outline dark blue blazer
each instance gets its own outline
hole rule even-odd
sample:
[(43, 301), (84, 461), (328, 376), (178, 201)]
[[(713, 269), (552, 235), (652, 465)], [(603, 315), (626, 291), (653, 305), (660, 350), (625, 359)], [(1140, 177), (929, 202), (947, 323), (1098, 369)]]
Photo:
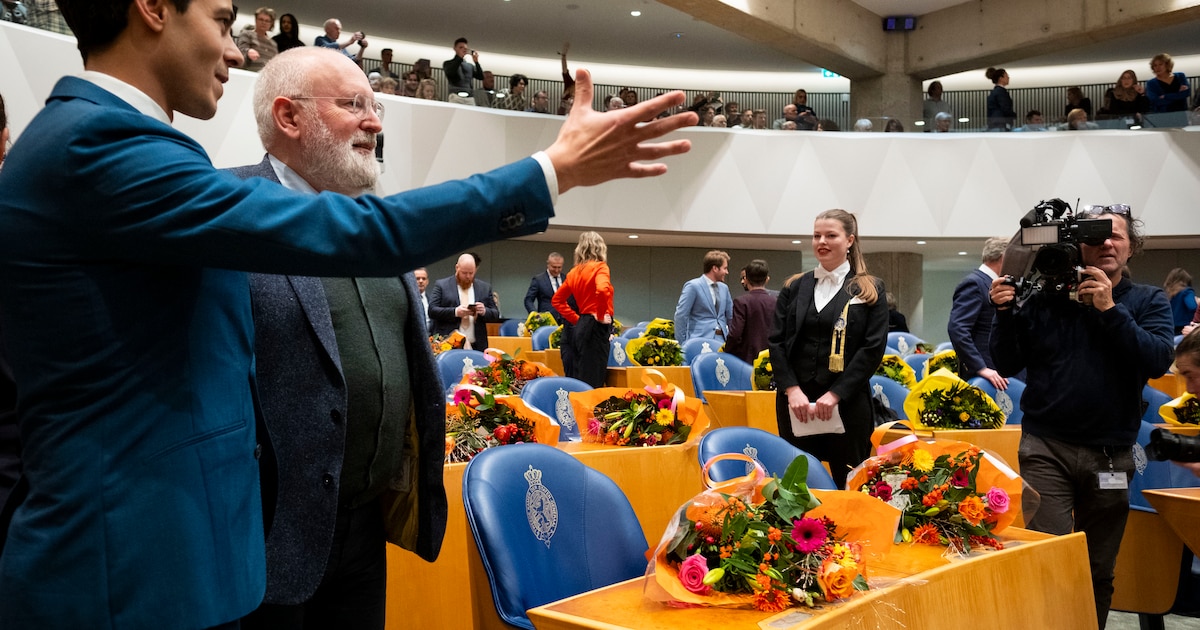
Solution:
[[(461, 319), (454, 315), (454, 311), (460, 304), (456, 279), (454, 275), (437, 280), (428, 291), (429, 308), (428, 314), (433, 323), (433, 333), (446, 336), (459, 328)], [(475, 318), (474, 325), (475, 342), (472, 347), (481, 351), (488, 348), (487, 321), (499, 321), (500, 314), (492, 295), (492, 286), (476, 277), (473, 283), (474, 301), (484, 303), (485, 313)]]
[[(347, 418), (346, 386), (327, 299), (320, 279), (310, 277), (254, 274), (250, 275), (255, 337), (256, 369), (260, 404), (273, 451), (274, 470), (263, 470), (263, 502), (270, 525), (266, 540), (267, 562), (267, 588), (264, 602), (275, 604), (298, 604), (309, 600), (323, 579), (335, 527), (346, 427), (338, 418)], [(418, 439), (417, 476), (417, 553), (430, 562), (436, 558), (446, 529), (447, 503), (442, 474), (445, 428), (444, 392), (427, 338), (419, 291), (410, 272), (400, 280), (408, 305), (405, 335)], [(268, 158), (258, 164), (229, 170), (242, 178), (259, 177), (278, 182)], [(375, 313), (381, 323), (399, 319), (388, 313)]]
[[(246, 180), (215, 170), (200, 144), (83, 79), (61, 79), (0, 170), (0, 315), (18, 392), (19, 426), (28, 496), (14, 512), (0, 563), (0, 628), (189, 628), (213, 626), (242, 617), (260, 603), (265, 589), (265, 555), (252, 394), (253, 336), (247, 271), (319, 276), (394, 276), (487, 241), (544, 230), (553, 211), (540, 166), (531, 158), (483, 175), (385, 198), (298, 194), (261, 179)], [(454, 226), (437, 224), (439, 217), (454, 217)]]
[[(553, 307), (551, 302), (554, 292), (548, 272), (544, 271), (531, 278), (530, 285), (524, 298), (524, 306), (527, 312), (551, 312), (557, 322), (562, 322), (563, 318)], [(565, 268), (560, 274), (560, 284), (567, 277)]]
[(985, 368), (995, 368), (990, 349), (990, 340), (995, 312), (995, 308), (991, 303), (989, 295), (992, 279), (977, 267), (960, 282), (955, 289), (947, 330), (959, 363), (959, 374), (964, 380), (977, 376), (979, 371)]

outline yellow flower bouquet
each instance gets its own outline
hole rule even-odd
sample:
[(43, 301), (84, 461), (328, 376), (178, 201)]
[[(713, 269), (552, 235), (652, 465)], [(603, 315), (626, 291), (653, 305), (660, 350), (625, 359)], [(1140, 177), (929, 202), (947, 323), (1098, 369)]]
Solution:
[(561, 348), (561, 343), (563, 331), (563, 326), (558, 326), (551, 334), (548, 340), (548, 347), (551, 349), (557, 349)]
[(911, 390), (904, 403), (904, 409), (914, 429), (926, 430), (939, 429), (993, 429), (1005, 425), (1005, 416), (993, 399), (977, 387), (970, 385), (955, 374), (946, 369), (940, 369), (921, 381)]
[(531, 337), (534, 331), (544, 326), (557, 326), (558, 324), (550, 312), (538, 312), (534, 311), (529, 313), (524, 324), (523, 332), (521, 332), (521, 336)]
[(1181, 396), (1162, 405), (1159, 410), (1159, 414), (1166, 423), (1174, 425), (1200, 425), (1200, 400), (1190, 393), (1186, 393)]
[(955, 350), (950, 349), (932, 355), (925, 363), (924, 367), (923, 378), (928, 376), (936, 372), (940, 369), (946, 369), (953, 373), (957, 374), (959, 365)]
[(642, 333), (643, 336), (658, 337), (666, 339), (675, 340), (675, 328), (673, 320), (669, 320), (664, 318), (654, 318), (645, 328)]
[(683, 353), (680, 345), (675, 339), (644, 335), (628, 341), (626, 352), (634, 364), (640, 366), (658, 367), (667, 366), (683, 366)]
[(888, 377), (903, 386), (907, 389), (912, 390), (917, 384), (915, 372), (910, 365), (906, 362), (899, 355), (889, 354), (884, 356), (875, 374)]
[(776, 389), (770, 355), (769, 348), (759, 353), (753, 364), (752, 385), (752, 389), (756, 391), (772, 391)]

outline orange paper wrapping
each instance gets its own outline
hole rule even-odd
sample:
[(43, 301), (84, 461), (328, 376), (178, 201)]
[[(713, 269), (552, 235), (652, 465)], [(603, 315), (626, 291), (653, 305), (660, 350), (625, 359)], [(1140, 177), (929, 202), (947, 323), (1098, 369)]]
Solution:
[[(552, 446), (556, 446), (559, 440), (560, 427), (549, 417), (532, 409), (518, 396), (499, 395), (495, 397), (496, 402), (507, 406), (522, 418), (531, 422), (537, 443)], [(447, 414), (459, 414), (457, 405), (447, 404), (446, 410)]]
[[(1010, 497), (1010, 509), (998, 515), (993, 534), (1001, 532), (1015, 521), (1020, 510), (1023, 481), (1002, 459), (993, 455), (986, 449), (979, 449), (988, 455), (980, 459), (979, 470), (976, 476), (976, 492), (983, 495), (992, 487), (1002, 488)], [(941, 455), (957, 454), (977, 446), (968, 442), (941, 438), (914, 439), (916, 434), (896, 440), (903, 443), (889, 450), (890, 443), (881, 446), (885, 453), (868, 460), (851, 472), (847, 487), (857, 489), (867, 482), (866, 466), (874, 460), (883, 459), (891, 462), (893, 457), (902, 457), (919, 447), (931, 453), (935, 459)], [(872, 441), (878, 450), (883, 434), (896, 423), (888, 423), (877, 428), (872, 436)]]
[[(593, 417), (595, 406), (613, 396), (622, 397), (629, 391), (644, 392), (640, 389), (608, 387), (582, 392), (573, 392), (568, 395), (580, 426), (582, 439), (586, 442), (597, 442), (602, 440), (604, 436), (593, 436), (588, 431), (588, 421)], [(709, 420), (703, 410), (703, 405), (698, 398), (684, 398), (676, 407), (676, 413), (681, 420), (692, 427), (686, 442), (692, 442), (698, 439), (708, 427)]]

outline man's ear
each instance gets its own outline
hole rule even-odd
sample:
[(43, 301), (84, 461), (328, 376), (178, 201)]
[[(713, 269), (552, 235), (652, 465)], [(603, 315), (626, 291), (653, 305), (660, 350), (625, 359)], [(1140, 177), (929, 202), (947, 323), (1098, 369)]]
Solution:
[(298, 119), (300, 115), (298, 102), (279, 95), (272, 103), (272, 117), (275, 125), (283, 135), (293, 140), (297, 140), (300, 135), (300, 131)]
[(131, 22), (135, 20), (144, 24), (149, 29), (155, 32), (160, 32), (164, 27), (169, 4), (174, 10), (169, 0), (133, 0), (130, 5), (130, 10), (129, 18)]

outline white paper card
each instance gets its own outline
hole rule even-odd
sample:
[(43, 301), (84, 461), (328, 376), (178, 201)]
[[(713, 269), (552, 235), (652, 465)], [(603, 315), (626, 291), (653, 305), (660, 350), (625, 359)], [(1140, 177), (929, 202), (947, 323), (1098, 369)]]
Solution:
[[(840, 414), (840, 406), (835, 406), (829, 420), (824, 420), (811, 419), (807, 422), (801, 422), (789, 408), (789, 414), (792, 432), (796, 437), (821, 434), (845, 434), (845, 429)], [(809, 403), (809, 410), (810, 418), (815, 417), (815, 403)]]

